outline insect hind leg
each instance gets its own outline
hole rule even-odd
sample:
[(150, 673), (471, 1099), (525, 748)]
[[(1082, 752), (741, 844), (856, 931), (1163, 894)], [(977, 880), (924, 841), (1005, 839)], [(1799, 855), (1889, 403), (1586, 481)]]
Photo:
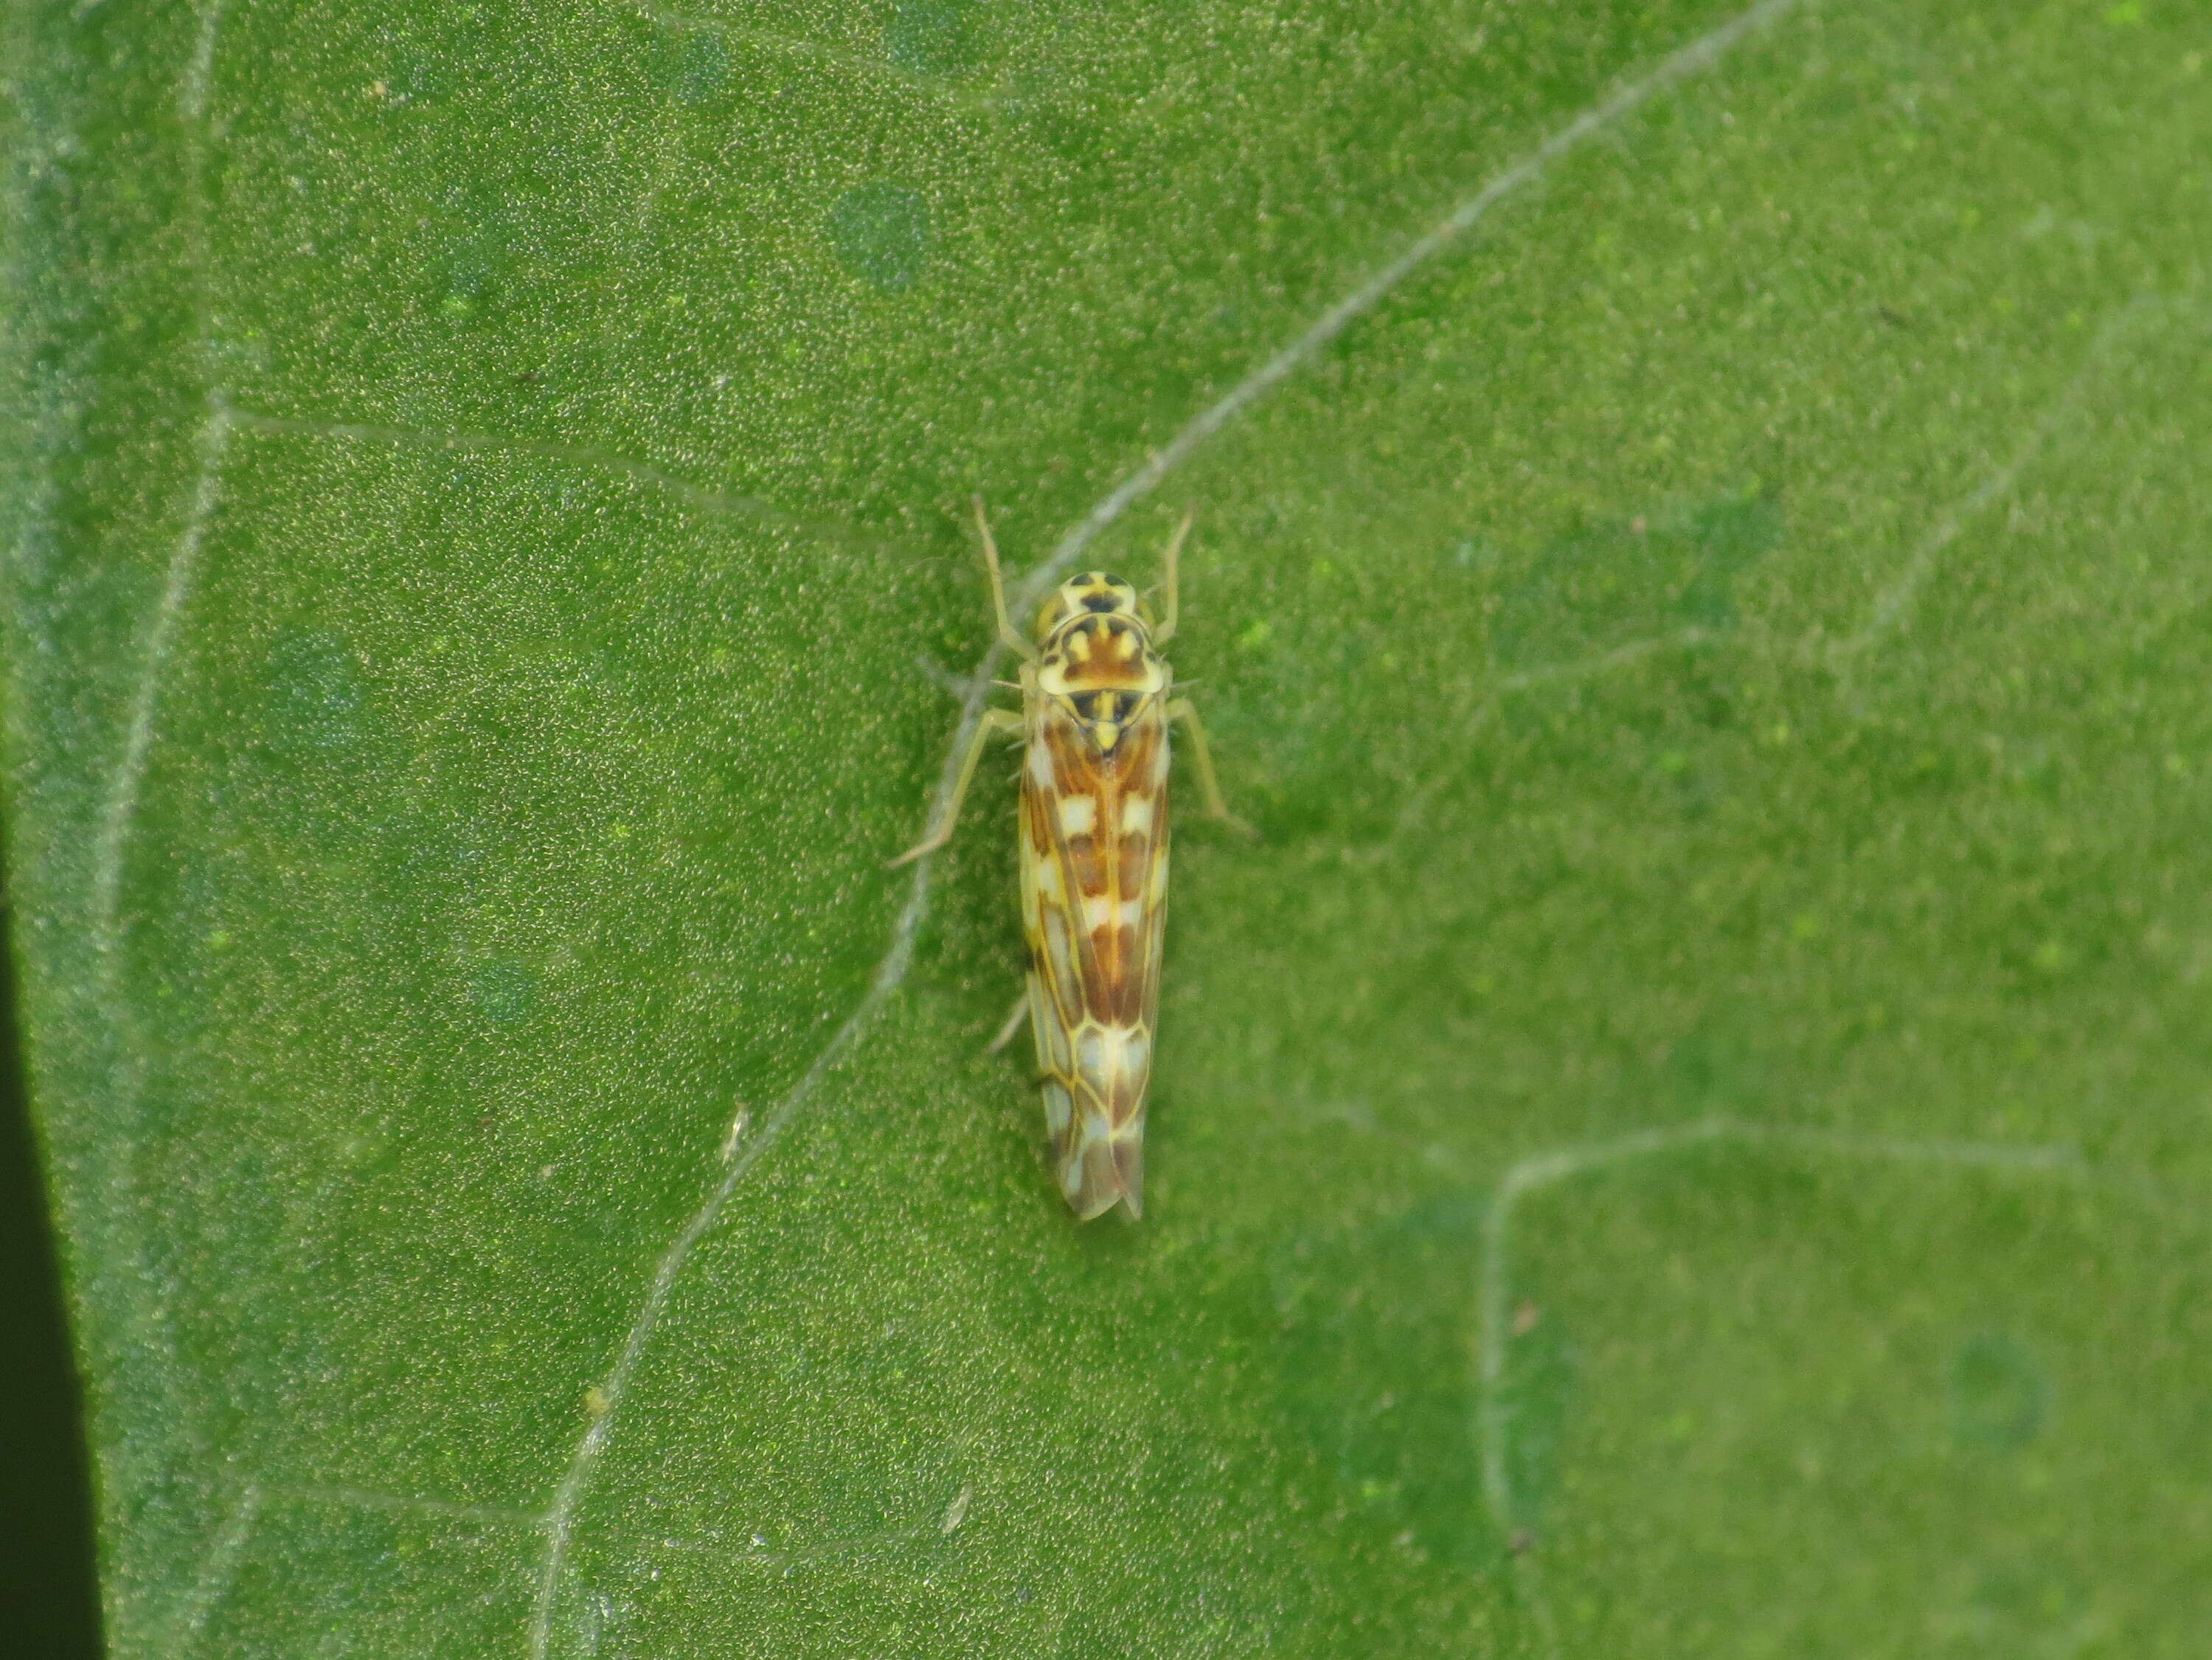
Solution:
[(1164, 710), (1169, 720), (1181, 725), (1189, 740), (1204, 813), (1247, 837), (1257, 836), (1253, 827), (1230, 810), (1223, 796), (1215, 773), (1205, 729), (1194, 704), (1187, 698), (1170, 699)]

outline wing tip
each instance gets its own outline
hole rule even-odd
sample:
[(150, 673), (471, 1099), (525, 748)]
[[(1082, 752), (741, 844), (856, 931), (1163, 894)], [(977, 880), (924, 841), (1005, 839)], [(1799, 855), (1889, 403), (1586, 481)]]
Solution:
[(1113, 1143), (1114, 1163), (1122, 1198), (1133, 1219), (1141, 1219), (1143, 1213), (1144, 1176), (1142, 1129), (1140, 1124)]
[(1142, 1218), (1144, 1196), (1142, 1133), (1140, 1125), (1116, 1137), (1102, 1132), (1085, 1135), (1079, 1144), (1061, 1153), (1057, 1164), (1061, 1191), (1079, 1221), (1091, 1221), (1119, 1204), (1126, 1204), (1133, 1219)]

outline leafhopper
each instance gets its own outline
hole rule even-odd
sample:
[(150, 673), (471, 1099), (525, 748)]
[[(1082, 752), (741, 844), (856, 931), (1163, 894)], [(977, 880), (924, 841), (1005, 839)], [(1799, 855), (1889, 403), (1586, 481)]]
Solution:
[(1204, 812), (1242, 830), (1221, 797), (1203, 727), (1189, 699), (1172, 696), (1173, 672), (1159, 652), (1177, 631), (1179, 556), (1192, 521), (1187, 514), (1164, 552), (1163, 608), (1158, 617), (1131, 585), (1103, 571), (1087, 571), (1060, 583), (1042, 607), (1030, 638), (1009, 621), (997, 550), (980, 497), (974, 505), (999, 638), (1020, 658), (1021, 710), (987, 709), (969, 747), (940, 824), (892, 864), (903, 864), (948, 842), (986, 744), (994, 733), (1018, 739), (1022, 749), (1019, 800), (1020, 903), (1031, 960), (1026, 991), (994, 1048), (1010, 1041), (1025, 1018), (1033, 1031), (1057, 1185), (1079, 1219), (1091, 1219), (1121, 1202), (1135, 1218), (1143, 1211), (1143, 1135), (1155, 1040), (1170, 862), (1170, 727), (1187, 737)]

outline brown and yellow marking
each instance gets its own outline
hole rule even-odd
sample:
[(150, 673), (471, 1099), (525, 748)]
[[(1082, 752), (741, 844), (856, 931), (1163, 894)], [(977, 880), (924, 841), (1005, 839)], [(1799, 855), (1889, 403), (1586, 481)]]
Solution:
[(898, 864), (946, 841), (988, 733), (1019, 730), (1026, 750), (1020, 775), (1021, 908), (1032, 955), (1027, 1000), (1059, 1187), (1079, 1217), (1087, 1219), (1122, 1203), (1136, 1216), (1143, 1210), (1143, 1132), (1157, 1017), (1169, 862), (1170, 725), (1180, 720), (1190, 736), (1206, 812), (1235, 824), (1220, 800), (1200, 728), (1187, 700), (1171, 698), (1172, 672), (1158, 651), (1176, 632), (1178, 555), (1189, 519), (1178, 529), (1165, 554), (1165, 615), (1157, 622), (1131, 586), (1101, 570), (1063, 581), (1039, 611), (1033, 641), (1021, 637), (1006, 619), (995, 549), (979, 500), (976, 511), (1001, 640), (1021, 655), (1022, 714), (991, 710), (975, 733), (942, 822)]

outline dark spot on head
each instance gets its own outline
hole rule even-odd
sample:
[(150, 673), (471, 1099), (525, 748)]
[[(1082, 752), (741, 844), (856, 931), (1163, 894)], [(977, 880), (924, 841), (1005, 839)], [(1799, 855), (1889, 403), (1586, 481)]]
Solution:
[(1133, 693), (1085, 693), (1075, 700), (1075, 710), (1087, 721), (1111, 721), (1117, 727), (1127, 722), (1131, 711), (1137, 704), (1137, 696)]
[(1080, 719), (1088, 723), (1108, 721), (1124, 725), (1138, 701), (1136, 694), (1104, 690), (1078, 694), (1071, 699)]
[(1120, 602), (1116, 595), (1110, 592), (1089, 593), (1085, 599), (1083, 603), (1088, 611), (1097, 613), (1111, 612), (1116, 609)]

